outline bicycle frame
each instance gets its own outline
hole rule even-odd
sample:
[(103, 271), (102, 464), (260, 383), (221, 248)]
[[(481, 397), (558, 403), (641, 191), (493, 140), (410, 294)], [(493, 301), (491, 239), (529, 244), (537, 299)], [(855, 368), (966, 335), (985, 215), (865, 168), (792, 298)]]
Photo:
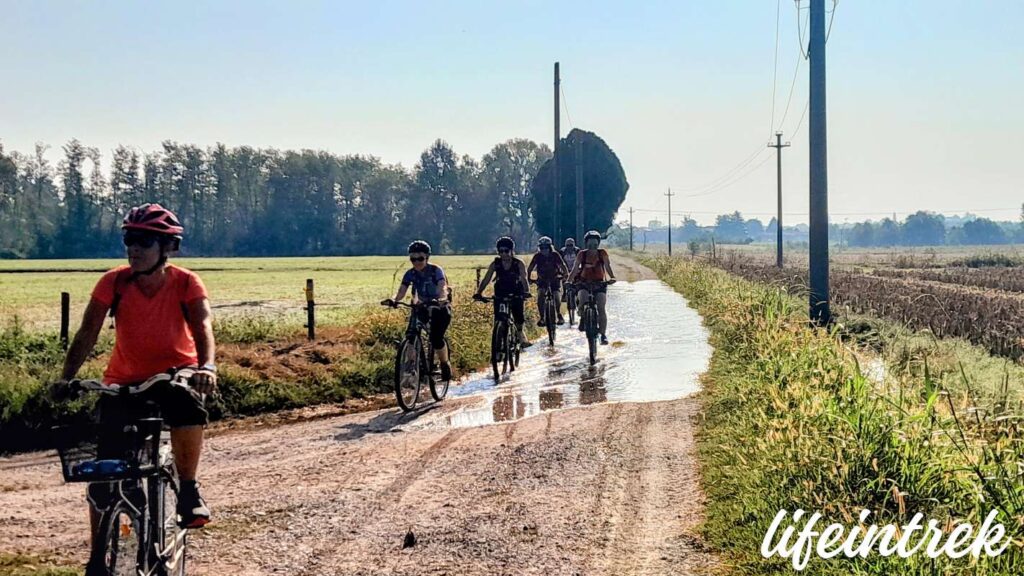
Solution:
[[(145, 559), (143, 567), (139, 565), (140, 559), (135, 560), (137, 573), (143, 576), (160, 575), (174, 572), (184, 560), (188, 529), (180, 528), (170, 543), (166, 542), (166, 519), (165, 485), (169, 485), (172, 491), (177, 491), (176, 476), (173, 466), (173, 454), (160, 427), (162, 420), (153, 418), (125, 418), (123, 424), (141, 427), (143, 423), (156, 427), (156, 466), (138, 464), (136, 475), (107, 481), (116, 486), (113, 492), (113, 497), (102, 510), (96, 509), (105, 517), (123, 503), (138, 520), (143, 533), (138, 535)], [(187, 368), (156, 375), (138, 385), (108, 385), (95, 380), (77, 380), (70, 383), (75, 389), (97, 393), (119, 399), (126, 405), (132, 397), (142, 393), (157, 385), (182, 386), (187, 387), (186, 381), (195, 373), (194, 369)], [(90, 555), (94, 558), (101, 556), (95, 546), (107, 546), (102, 534), (97, 534)], [(133, 494), (141, 490), (145, 498), (144, 504), (133, 500), (128, 494)], [(110, 420), (120, 426), (121, 419)], [(65, 479), (71, 481), (65, 469)], [(126, 409), (119, 412), (123, 414), (130, 412)], [(101, 421), (108, 419), (101, 414)]]

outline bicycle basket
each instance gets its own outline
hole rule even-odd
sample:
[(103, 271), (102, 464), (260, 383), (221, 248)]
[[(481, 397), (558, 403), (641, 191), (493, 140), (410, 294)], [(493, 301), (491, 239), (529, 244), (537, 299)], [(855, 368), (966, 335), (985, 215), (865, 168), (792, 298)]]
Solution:
[(109, 481), (138, 478), (156, 473), (159, 466), (159, 449), (162, 419), (148, 418), (117, 425), (104, 423), (81, 426), (62, 426), (53, 428), (55, 444), (60, 458), (63, 477), (66, 482), (84, 482)]

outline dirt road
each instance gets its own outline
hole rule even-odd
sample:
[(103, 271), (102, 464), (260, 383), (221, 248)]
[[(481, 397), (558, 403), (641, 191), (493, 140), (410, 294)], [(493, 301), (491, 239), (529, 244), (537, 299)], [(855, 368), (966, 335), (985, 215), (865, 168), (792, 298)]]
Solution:
[[(202, 471), (204, 491), (216, 514), (215, 522), (191, 539), (189, 574), (263, 574), (488, 574), (707, 574), (717, 571), (717, 562), (694, 533), (703, 509), (693, 442), (693, 422), (700, 405), (693, 397), (657, 402), (578, 403), (572, 407), (550, 406), (536, 415), (480, 426), (453, 426), (454, 416), (485, 403), (497, 413), (505, 396), (471, 395), (447, 399), (441, 407), (402, 417), (393, 409), (271, 426), (241, 427), (209, 437)], [(79, 487), (61, 485), (59, 470), (50, 455), (33, 454), (0, 461), (0, 552), (46, 555), (69, 563), (85, 557), (85, 518)], [(620, 267), (619, 276), (650, 273), (633, 264)], [(408, 532), (415, 534), (415, 545), (402, 548)]]

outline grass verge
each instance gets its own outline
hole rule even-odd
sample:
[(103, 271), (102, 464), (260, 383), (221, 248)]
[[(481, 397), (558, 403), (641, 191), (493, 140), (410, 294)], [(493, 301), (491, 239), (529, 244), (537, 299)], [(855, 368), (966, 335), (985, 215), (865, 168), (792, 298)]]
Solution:
[(751, 283), (709, 266), (666, 257), (644, 258), (644, 262), (702, 313), (709, 328), (715, 350), (704, 383), (704, 417), (698, 435), (704, 487), (709, 500), (703, 532), (710, 543), (723, 552), (738, 574), (773, 574), (793, 571), (785, 560), (762, 558), (759, 551), (762, 539), (779, 509), (816, 511), (824, 515), (821, 527), (837, 521), (851, 529), (864, 507), (874, 512), (868, 523), (904, 525), (917, 511), (942, 523), (966, 521), (978, 527), (991, 509), (996, 511), (1015, 543), (995, 559), (933, 560), (921, 553), (906, 559), (875, 554), (857, 559), (812, 560), (804, 574), (1019, 574), (1024, 566), (1024, 485), (1019, 474), (1024, 457), (1020, 412), (997, 399), (974, 397), (968, 375), (957, 390), (934, 377), (927, 359), (908, 354), (916, 370), (895, 371), (880, 382), (867, 378), (839, 335), (807, 328), (804, 302), (776, 288)]
[[(408, 313), (365, 304), (345, 326), (322, 326), (315, 341), (307, 342), (304, 334), (284, 331), (264, 319), (232, 320), (216, 325), (221, 396), (207, 404), (213, 419), (256, 414), (357, 398), (392, 391), (395, 344), (404, 334)], [(0, 330), (0, 453), (43, 448), (48, 445), (47, 431), (59, 420), (66, 423), (85, 420), (90, 412), (90, 399), (57, 405), (48, 398), (46, 383), (58, 379), (64, 355), (56, 334), (25, 330), (16, 323)], [(454, 293), (467, 295), (456, 299), (453, 321), (447, 334), (453, 349), (452, 361), (456, 376), (484, 367), (488, 364), (492, 306), (471, 302), (472, 286), (461, 284)], [(79, 377), (100, 377), (113, 341), (107, 333), (81, 372)], [(527, 305), (527, 334), (536, 337), (535, 308)]]

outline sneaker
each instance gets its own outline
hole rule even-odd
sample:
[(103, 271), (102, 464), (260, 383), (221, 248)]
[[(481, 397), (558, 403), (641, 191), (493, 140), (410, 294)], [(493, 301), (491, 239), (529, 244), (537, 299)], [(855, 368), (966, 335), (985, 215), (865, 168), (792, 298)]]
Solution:
[(177, 513), (179, 517), (178, 523), (181, 528), (200, 528), (206, 525), (210, 520), (210, 511), (198, 490), (198, 486), (196, 482), (183, 481), (182, 483), (177, 506)]
[(556, 323), (558, 325), (563, 325), (565, 324), (565, 320), (563, 316), (559, 315)]
[(452, 375), (451, 364), (441, 363), (440, 367), (442, 380), (447, 381), (451, 381)]
[(609, 342), (606, 336), (602, 334), (600, 339), (600, 343), (603, 345), (607, 345), (610, 343)]

